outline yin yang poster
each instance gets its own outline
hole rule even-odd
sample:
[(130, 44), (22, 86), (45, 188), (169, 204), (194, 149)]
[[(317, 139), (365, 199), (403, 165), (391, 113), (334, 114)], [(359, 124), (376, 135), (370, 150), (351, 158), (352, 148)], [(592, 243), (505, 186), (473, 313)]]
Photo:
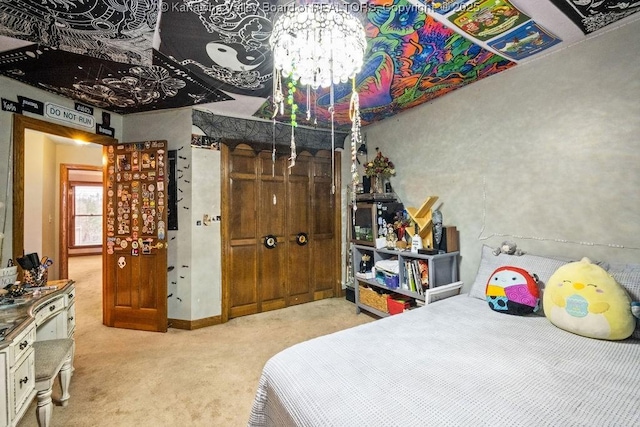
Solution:
[(210, 0), (198, 1), (172, 0), (162, 2), (160, 26), (160, 52), (172, 58), (215, 88), (236, 94), (266, 97), (271, 93), (272, 60), (268, 40), (272, 29), (271, 16), (272, 12), (268, 1), (248, 0), (229, 0), (222, 2)]

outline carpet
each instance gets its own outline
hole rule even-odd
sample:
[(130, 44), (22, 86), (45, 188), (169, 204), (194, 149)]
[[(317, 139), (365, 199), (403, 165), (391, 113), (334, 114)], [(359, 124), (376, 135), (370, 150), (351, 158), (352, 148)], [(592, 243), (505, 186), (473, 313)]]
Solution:
[[(95, 426), (246, 426), (262, 367), (271, 356), (293, 344), (375, 320), (366, 314), (356, 315), (354, 305), (343, 298), (327, 299), (274, 311), (232, 319), (228, 323), (190, 331), (170, 328), (167, 333), (145, 332), (105, 327), (102, 323), (101, 261), (99, 255), (69, 258), (69, 276), (76, 281), (76, 341), (75, 368), (70, 387), (71, 398), (67, 407), (53, 406), (52, 426), (78, 427)], [(17, 427), (37, 426), (34, 402)], [(54, 401), (60, 394), (59, 385), (54, 385)]]

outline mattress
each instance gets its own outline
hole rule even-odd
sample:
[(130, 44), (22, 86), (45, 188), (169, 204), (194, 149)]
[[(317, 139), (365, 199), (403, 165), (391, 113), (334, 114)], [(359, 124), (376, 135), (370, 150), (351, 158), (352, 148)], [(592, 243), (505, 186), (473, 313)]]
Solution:
[(640, 424), (640, 341), (632, 339), (617, 342), (596, 340), (572, 334), (553, 326), (545, 317), (534, 315), (519, 317), (491, 311), (483, 300), (459, 295), (395, 316), (389, 317), (292, 346), (271, 358), (263, 369), (250, 416), (248, 426), (459, 426), (463, 425), (486, 426), (595, 426), (628, 426)]

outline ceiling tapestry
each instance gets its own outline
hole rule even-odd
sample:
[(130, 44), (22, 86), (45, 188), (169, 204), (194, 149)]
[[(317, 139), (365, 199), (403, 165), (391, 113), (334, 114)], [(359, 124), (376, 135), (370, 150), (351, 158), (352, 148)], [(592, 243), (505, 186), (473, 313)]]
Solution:
[(25, 1), (21, 0), (3, 0), (0, 4), (0, 35), (24, 40), (69, 52), (112, 61), (135, 64), (148, 65), (152, 64), (152, 45), (155, 28), (159, 13), (157, 0), (138, 0), (121, 4), (115, 1), (89, 0), (82, 1), (60, 0)]
[(640, 11), (640, 1), (600, 0), (550, 0), (555, 5), (564, 13), (586, 34), (593, 32), (628, 16)]
[(210, 88), (179, 65), (167, 59), (157, 51), (153, 50), (153, 65), (148, 66), (125, 64), (111, 61), (99, 60), (86, 56), (33, 45), (0, 54), (0, 73), (17, 80), (79, 101), (87, 104), (121, 114), (228, 100), (233, 99), (222, 92)]
[[(363, 68), (356, 78), (356, 84), (359, 95), (362, 124), (366, 125), (383, 119), (441, 96), (455, 89), (512, 67), (515, 63), (491, 52), (470, 41), (427, 15), (424, 10), (403, 0), (388, 1), (379, 0), (368, 3), (365, 26), (368, 42), (367, 51)], [(305, 89), (296, 91), (295, 100), (303, 114), (309, 105), (320, 126), (326, 127), (329, 122), (329, 90), (312, 91), (309, 98)], [(342, 130), (350, 127), (348, 109), (351, 92), (351, 84), (343, 84), (335, 87), (335, 122)], [(264, 118), (271, 117), (271, 104), (266, 101), (255, 115)], [(286, 120), (289, 115), (286, 111), (278, 120)]]
[(272, 28), (269, 2), (256, 0), (229, 0), (211, 1), (175, 0), (163, 2), (160, 26), (161, 42), (159, 50), (184, 66), (208, 83), (219, 89), (238, 94), (265, 97), (271, 94), (271, 84), (272, 66), (270, 46), (268, 41)]

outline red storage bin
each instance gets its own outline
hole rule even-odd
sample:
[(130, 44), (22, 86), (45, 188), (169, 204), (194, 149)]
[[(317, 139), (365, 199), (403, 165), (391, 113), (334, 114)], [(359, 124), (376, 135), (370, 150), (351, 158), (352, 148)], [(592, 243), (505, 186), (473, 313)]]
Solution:
[(387, 306), (389, 314), (393, 315), (403, 313), (406, 308), (407, 311), (410, 307), (410, 303), (409, 299), (404, 299), (406, 298), (387, 296)]

